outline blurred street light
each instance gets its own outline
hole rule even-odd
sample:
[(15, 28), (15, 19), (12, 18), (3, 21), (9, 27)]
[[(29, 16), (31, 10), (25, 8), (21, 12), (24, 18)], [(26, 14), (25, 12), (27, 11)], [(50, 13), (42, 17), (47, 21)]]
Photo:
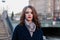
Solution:
[(3, 10), (4, 12), (5, 8), (5, 0), (2, 0)]
[(5, 3), (5, 0), (2, 0), (3, 3)]

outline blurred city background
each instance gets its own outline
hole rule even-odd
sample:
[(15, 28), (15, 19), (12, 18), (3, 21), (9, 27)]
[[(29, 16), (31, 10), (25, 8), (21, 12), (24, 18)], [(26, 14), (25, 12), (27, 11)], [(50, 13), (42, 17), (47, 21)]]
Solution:
[(60, 40), (60, 0), (0, 0), (0, 40), (11, 40), (13, 32), (16, 26), (17, 25), (18, 25), (20, 21), (20, 17), (22, 13), (21, 13), (23, 8), (28, 5), (33, 5), (31, 6), (35, 7), (35, 9), (36, 9), (38, 14), (39, 22), (41, 22), (41, 27), (43, 31), (44, 34), (43, 39), (46, 40)]

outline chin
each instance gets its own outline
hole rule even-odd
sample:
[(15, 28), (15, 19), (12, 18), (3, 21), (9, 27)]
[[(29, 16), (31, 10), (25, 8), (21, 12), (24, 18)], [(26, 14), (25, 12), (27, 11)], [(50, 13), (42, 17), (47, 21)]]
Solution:
[(28, 21), (32, 21), (32, 19), (27, 19)]
[(31, 21), (33, 20), (29, 20), (27, 21)]

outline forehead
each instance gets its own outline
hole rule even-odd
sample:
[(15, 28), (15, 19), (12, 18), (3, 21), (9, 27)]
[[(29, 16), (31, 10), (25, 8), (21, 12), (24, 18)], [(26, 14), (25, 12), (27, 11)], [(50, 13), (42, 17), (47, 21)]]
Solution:
[(32, 12), (32, 9), (31, 8), (27, 8), (26, 11)]

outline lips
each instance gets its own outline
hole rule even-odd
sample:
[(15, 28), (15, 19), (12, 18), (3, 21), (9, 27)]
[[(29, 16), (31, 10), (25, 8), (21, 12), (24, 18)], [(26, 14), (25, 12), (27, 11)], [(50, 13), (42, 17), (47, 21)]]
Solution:
[(32, 17), (27, 17), (30, 18)]

